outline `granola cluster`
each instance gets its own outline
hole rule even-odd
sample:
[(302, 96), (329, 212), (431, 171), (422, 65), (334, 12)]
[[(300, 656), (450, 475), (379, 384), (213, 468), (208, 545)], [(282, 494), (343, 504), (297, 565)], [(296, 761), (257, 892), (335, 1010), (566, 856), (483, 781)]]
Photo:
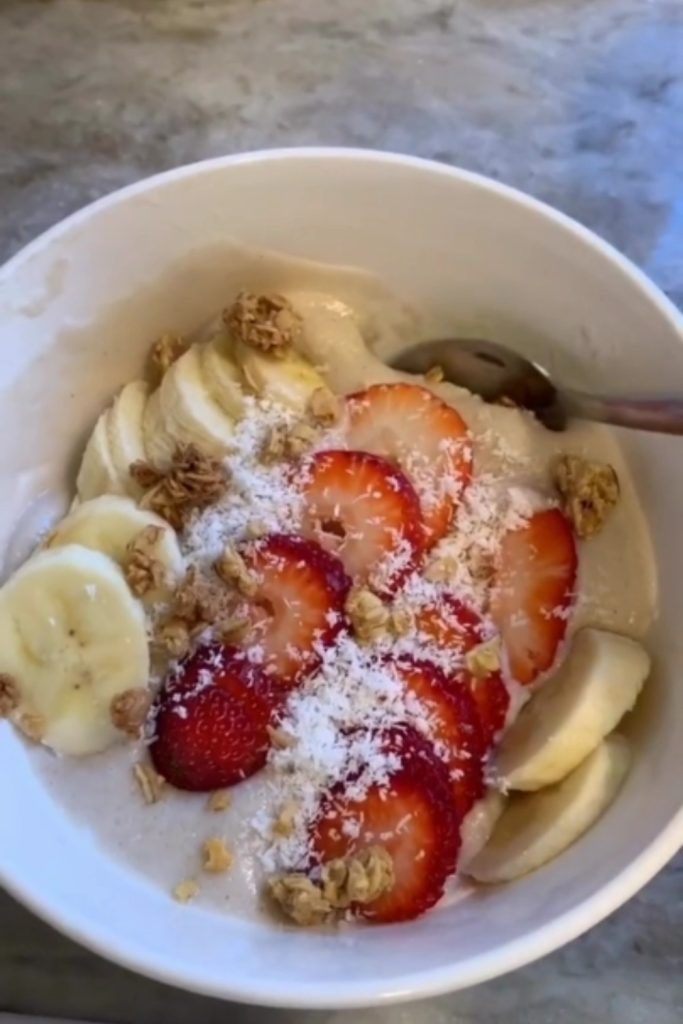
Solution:
[(154, 525), (148, 525), (136, 535), (127, 546), (122, 568), (130, 589), (137, 597), (142, 597), (165, 586), (167, 582), (167, 576), (165, 567), (162, 561), (154, 557), (165, 528)]
[(187, 654), (195, 641), (209, 628), (216, 637), (227, 643), (234, 643), (243, 638), (249, 622), (237, 613), (235, 594), (216, 580), (201, 575), (196, 566), (192, 565), (173, 594), (167, 615), (157, 626), (155, 639), (172, 657), (179, 658)]
[(557, 459), (553, 467), (553, 481), (560, 495), (563, 510), (570, 519), (579, 538), (588, 539), (600, 531), (619, 499), (620, 493), (619, 481), (616, 472), (612, 466), (606, 463), (590, 461), (575, 455), (563, 455)]
[(277, 357), (285, 354), (301, 329), (301, 320), (287, 299), (277, 294), (255, 294), (244, 290), (238, 296), (233, 305), (224, 311), (223, 319), (230, 331), (232, 337), (253, 348)]
[(226, 492), (229, 481), (228, 470), (220, 460), (202, 453), (194, 443), (177, 447), (168, 470), (161, 470), (146, 462), (134, 462), (130, 468), (131, 476), (146, 491), (139, 505), (161, 515), (175, 530), (183, 530), (194, 511), (203, 509), (217, 502)]
[(372, 643), (386, 635), (390, 624), (390, 614), (379, 597), (367, 588), (352, 589), (347, 599), (345, 609), (359, 643)]
[(270, 429), (261, 450), (261, 458), (266, 463), (297, 459), (306, 453), (318, 438), (318, 431), (305, 420), (301, 420), (289, 426), (279, 424)]
[(145, 687), (135, 687), (127, 690), (117, 695), (112, 699), (110, 707), (110, 715), (113, 726), (132, 738), (138, 738), (141, 734), (151, 703), (151, 695)]
[(258, 588), (258, 582), (254, 575), (249, 571), (242, 557), (234, 547), (227, 545), (214, 565), (215, 572), (224, 583), (235, 588), (244, 597), (251, 598), (255, 596)]
[(164, 333), (154, 344), (150, 353), (150, 360), (153, 371), (160, 377), (164, 375), (170, 367), (187, 349), (188, 345), (181, 335), (174, 333)]
[(305, 874), (297, 872), (276, 876), (269, 881), (269, 892), (286, 917), (304, 927), (319, 925), (331, 920), (338, 912), (347, 910), (353, 905), (372, 903), (393, 887), (395, 879), (392, 857), (384, 847), (372, 846), (346, 858), (334, 859), (323, 866), (320, 881), (315, 881)]

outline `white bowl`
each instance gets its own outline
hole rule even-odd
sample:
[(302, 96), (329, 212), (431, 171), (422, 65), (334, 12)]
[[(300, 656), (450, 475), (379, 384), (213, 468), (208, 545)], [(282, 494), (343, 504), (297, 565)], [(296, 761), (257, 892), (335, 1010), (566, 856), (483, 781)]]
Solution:
[[(469, 173), (406, 157), (347, 150), (313, 149), (262, 153), (214, 160), (161, 175), (103, 199), (55, 227), (0, 270), (0, 388), (20, 389), (27, 373), (39, 373), (44, 381), (39, 407), (26, 406), (20, 422), (10, 421), (0, 401), (0, 422), (5, 451), (19, 434), (28, 439), (33, 467), (65, 462), (112, 389), (136, 372), (144, 343), (164, 328), (191, 328), (221, 304), (225, 277), (220, 248), (226, 237), (312, 259), (361, 265), (379, 273), (392, 287), (430, 311), (435, 329), (476, 327), (490, 336), (524, 345), (570, 382), (617, 389), (666, 389), (683, 380), (683, 332), (678, 312), (630, 263), (584, 228), (524, 195)], [(348, 1007), (427, 996), (476, 984), (536, 959), (574, 938), (622, 904), (656, 873), (683, 843), (680, 783), (683, 766), (683, 547), (680, 530), (683, 501), (683, 444), (677, 439), (623, 433), (623, 441), (646, 509), (659, 562), (661, 612), (650, 641), (657, 669), (633, 727), (636, 743), (635, 765), (615, 805), (584, 838), (551, 864), (515, 884), (491, 889), (413, 923), (327, 935), (285, 931), (173, 902), (166, 892), (122, 867), (49, 798), (31, 768), (25, 750), (6, 723), (0, 727), (1, 878), (9, 890), (49, 922), (105, 956), (174, 985), (228, 998), (277, 1006)], [(0, 541), (37, 486), (35, 476), (18, 473), (4, 482)], [(59, 410), (59, 423), (46, 426), (49, 411)], [(46, 343), (58, 336), (61, 343), (48, 353)]]

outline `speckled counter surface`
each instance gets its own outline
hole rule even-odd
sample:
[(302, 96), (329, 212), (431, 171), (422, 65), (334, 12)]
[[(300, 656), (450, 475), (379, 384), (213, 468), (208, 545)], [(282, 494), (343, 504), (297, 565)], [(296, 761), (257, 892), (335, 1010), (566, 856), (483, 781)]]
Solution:
[[(85, 203), (123, 184), (171, 166), (217, 154), (263, 147), (324, 143), (367, 146), (419, 154), (481, 171), (547, 200), (596, 230), (642, 266), (679, 304), (683, 304), (683, 0), (332, 0), (0, 0), (0, 259), (9, 255), (30, 238)], [(530, 968), (465, 993), (399, 1008), (353, 1013), (353, 1021), (437, 1024), (679, 1024), (683, 1019), (683, 860), (679, 859), (627, 906), (587, 936)], [(177, 992), (118, 970), (61, 937), (0, 894), (0, 1011), (142, 1023), (229, 1020), (235, 1024), (336, 1021), (345, 1014), (277, 1012), (234, 1007)]]

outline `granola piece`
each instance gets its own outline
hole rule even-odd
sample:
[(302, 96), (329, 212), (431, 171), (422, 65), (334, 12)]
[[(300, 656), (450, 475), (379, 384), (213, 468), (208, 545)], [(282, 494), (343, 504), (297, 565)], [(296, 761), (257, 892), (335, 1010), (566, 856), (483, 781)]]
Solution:
[(27, 738), (34, 742), (41, 742), (45, 734), (45, 720), (39, 713), (25, 712), (20, 714), (16, 721), (16, 725)]
[(273, 427), (268, 433), (261, 451), (261, 458), (265, 463), (299, 458), (309, 450), (318, 437), (318, 431), (304, 420), (300, 420), (289, 426), (280, 424)]
[(172, 618), (159, 626), (154, 637), (154, 641), (166, 650), (171, 657), (178, 659), (183, 657), (189, 652), (191, 645), (191, 638), (190, 631), (185, 623), (179, 619)]
[(275, 876), (268, 881), (268, 888), (271, 896), (287, 918), (304, 927), (309, 927), (325, 923), (333, 914), (333, 907), (323, 894), (320, 885), (316, 884), (306, 874), (294, 872)]
[(132, 476), (140, 485), (156, 477), (156, 481), (145, 493), (140, 503), (141, 508), (148, 508), (163, 517), (174, 529), (183, 530), (194, 511), (203, 509), (219, 501), (226, 492), (229, 481), (228, 470), (221, 460), (202, 453), (194, 443), (176, 447), (169, 469), (162, 472), (145, 462), (132, 463), (130, 470)]
[(387, 634), (390, 618), (389, 612), (382, 602), (380, 598), (367, 588), (352, 589), (346, 602), (345, 609), (358, 639), (362, 643), (372, 643)]
[(334, 425), (340, 419), (342, 406), (338, 397), (328, 387), (320, 387), (313, 392), (308, 403), (308, 410), (314, 422), (327, 427)]
[(115, 696), (112, 700), (110, 706), (110, 717), (115, 728), (125, 733), (132, 738), (138, 738), (146, 720), (151, 703), (151, 696), (148, 690), (143, 687), (137, 687), (125, 691)]
[(9, 716), (18, 706), (20, 702), (20, 691), (16, 682), (12, 676), (4, 673), (0, 673), (0, 718)]
[(245, 639), (251, 626), (251, 622), (248, 618), (241, 616), (236, 616), (216, 622), (213, 628), (214, 636), (223, 643), (233, 645), (242, 643)]
[(162, 776), (157, 773), (151, 764), (147, 762), (137, 762), (133, 767), (133, 775), (140, 789), (145, 804), (151, 805), (157, 802), (161, 799), (162, 791), (165, 781)]
[(135, 536), (127, 546), (122, 568), (130, 589), (137, 597), (141, 597), (155, 590), (162, 588), (167, 582), (167, 575), (164, 563), (154, 556), (154, 552), (163, 534), (163, 528), (155, 525), (148, 525)]
[(144, 461), (136, 461), (129, 466), (129, 473), (132, 478), (142, 489), (146, 491), (158, 484), (164, 479), (164, 472)]
[(253, 573), (248, 570), (245, 561), (236, 549), (230, 545), (227, 545), (213, 567), (220, 579), (225, 583), (236, 588), (241, 595), (248, 598), (254, 598), (258, 589), (258, 582)]
[(273, 747), (277, 749), (291, 749), (297, 745), (297, 738), (282, 728), (268, 725), (267, 732)]
[(390, 622), (392, 631), (396, 637), (400, 637), (405, 636), (413, 630), (415, 625), (415, 619), (413, 614), (408, 607), (398, 607), (392, 609), (390, 615)]
[(153, 368), (160, 377), (164, 375), (170, 367), (186, 350), (188, 345), (180, 334), (174, 333), (165, 333), (153, 344), (150, 355), (150, 361)]
[(211, 837), (204, 842), (202, 846), (203, 868), (206, 872), (213, 873), (222, 873), (227, 871), (232, 867), (234, 857), (222, 838), (218, 837)]
[(441, 383), (445, 378), (445, 374), (442, 366), (436, 364), (428, 369), (424, 376), (425, 381), (432, 384)]
[(217, 790), (211, 794), (207, 802), (207, 809), (214, 813), (222, 812), (231, 806), (231, 796), (226, 790)]
[(276, 356), (283, 356), (299, 333), (302, 321), (287, 299), (277, 294), (255, 294), (244, 290), (238, 296), (233, 305), (224, 311), (223, 319), (230, 331), (232, 337), (255, 349)]
[(438, 556), (431, 560), (424, 569), (424, 576), (427, 581), (434, 583), (444, 583), (449, 581), (453, 576), (456, 570), (456, 563), (452, 557), (446, 556)]
[(190, 902), (199, 895), (200, 890), (198, 884), (192, 879), (185, 879), (176, 885), (173, 890), (173, 896), (176, 901), (184, 904)]
[(346, 909), (353, 903), (367, 904), (372, 902), (393, 887), (395, 880), (393, 860), (385, 848), (379, 845), (366, 848), (346, 858), (333, 860), (324, 865), (322, 873), (322, 887), (325, 898), (337, 909)]
[(475, 678), (482, 679), (499, 671), (501, 667), (501, 644), (500, 637), (494, 637), (489, 640), (479, 644), (468, 651), (465, 656), (465, 663), (468, 670)]
[(591, 461), (575, 455), (562, 455), (556, 461), (552, 469), (553, 481), (561, 497), (562, 509), (571, 521), (578, 537), (585, 540), (598, 533), (603, 527), (609, 515), (619, 500), (620, 492), (618, 477), (613, 467), (609, 464)]
[(293, 801), (287, 801), (280, 810), (273, 824), (272, 831), (275, 836), (286, 838), (290, 836), (294, 833), (297, 816), (299, 812), (299, 806)]

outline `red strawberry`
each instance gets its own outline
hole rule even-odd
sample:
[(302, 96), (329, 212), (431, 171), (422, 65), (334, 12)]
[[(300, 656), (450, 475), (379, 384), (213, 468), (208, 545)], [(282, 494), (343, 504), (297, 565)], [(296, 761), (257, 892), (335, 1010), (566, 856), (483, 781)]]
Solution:
[(306, 501), (305, 532), (337, 555), (356, 582), (369, 583), (381, 590), (389, 590), (414, 569), (422, 546), (423, 528), (419, 500), (411, 484), (401, 471), (375, 455), (357, 451), (330, 450), (315, 454), (307, 465), (304, 492)]
[(171, 785), (184, 790), (207, 791), (232, 785), (254, 774), (265, 762), (269, 745), (268, 726), (273, 720), (281, 700), (279, 693), (261, 672), (247, 662), (242, 654), (230, 648), (213, 644), (199, 650), (182, 664), (166, 683), (156, 704), (155, 736), (150, 746), (150, 755), (156, 769)]
[[(418, 629), (435, 641), (442, 648), (449, 649), (463, 655), (483, 641), (485, 637), (484, 625), (478, 614), (451, 595), (444, 595), (441, 604), (423, 607), (415, 616)], [(504, 724), (510, 701), (510, 694), (499, 672), (492, 673), (483, 679), (477, 678), (461, 666), (454, 674), (455, 683), (466, 687), (474, 699), (485, 746), (489, 747)]]
[(384, 749), (400, 755), (401, 765), (384, 786), (372, 785), (361, 799), (349, 796), (343, 783), (335, 788), (324, 801), (312, 832), (312, 847), (318, 863), (349, 855), (372, 845), (384, 846), (393, 858), (395, 878), (393, 887), (373, 902), (353, 908), (357, 914), (379, 924), (414, 919), (436, 904), (443, 894), (446, 881), (455, 870), (460, 843), (459, 822), (452, 801), (447, 769), (436, 756), (431, 746), (411, 727), (386, 731)]
[(482, 642), (485, 636), (481, 619), (478, 614), (469, 608), (461, 601), (452, 595), (444, 594), (438, 605), (425, 605), (416, 612), (415, 619), (417, 629), (434, 641), (441, 647), (463, 655), (473, 647)]
[(272, 534), (247, 546), (242, 553), (247, 567), (256, 577), (258, 589), (247, 610), (253, 625), (245, 643), (251, 648), (251, 659), (264, 666), (267, 673), (277, 675), (281, 682), (291, 685), (316, 669), (320, 662), (320, 646), (330, 645), (344, 625), (344, 607), (351, 583), (338, 559), (315, 543), (297, 536)]
[(374, 453), (397, 463), (411, 481), (420, 499), (425, 528), (425, 542), (431, 546), (444, 536), (451, 524), (459, 497), (471, 476), (472, 452), (469, 432), (466, 424), (457, 412), (425, 388), (406, 383), (376, 385), (348, 397), (346, 401), (348, 420), (346, 431), (349, 447)]
[(475, 703), (468, 687), (448, 678), (433, 663), (402, 658), (392, 663), (393, 667), (405, 685), (408, 692), (417, 698), (427, 715), (431, 737), (436, 744), (437, 752), (449, 769), (452, 791), (459, 819), (463, 819), (474, 803), (484, 794), (483, 759), (485, 747)]
[(492, 616), (501, 634), (512, 677), (524, 686), (533, 683), (540, 674), (551, 668), (566, 631), (573, 598), (577, 571), (577, 553), (571, 525), (559, 509), (551, 509), (534, 514), (521, 528), (506, 533), (502, 542), (491, 600)]

